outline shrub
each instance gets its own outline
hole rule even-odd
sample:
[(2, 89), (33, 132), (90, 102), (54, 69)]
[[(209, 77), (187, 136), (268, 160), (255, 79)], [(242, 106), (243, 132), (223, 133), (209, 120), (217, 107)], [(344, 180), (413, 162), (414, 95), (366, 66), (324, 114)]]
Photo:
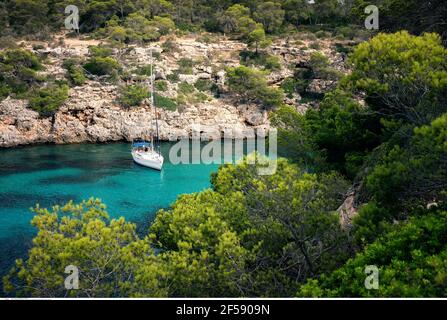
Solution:
[(167, 80), (168, 80), (173, 83), (175, 83), (179, 81), (180, 80), (179, 77), (179, 72), (178, 70), (174, 70), (172, 73), (167, 75)]
[(196, 89), (202, 92), (206, 91), (210, 91), (213, 85), (213, 83), (211, 80), (207, 79), (198, 79), (194, 85)]
[(165, 31), (168, 27), (165, 20), (162, 21), (158, 20), (158, 22), (149, 20), (141, 14), (137, 12), (135, 12), (128, 15), (124, 21), (124, 25), (126, 29), (126, 38), (131, 42), (139, 42), (137, 43), (153, 41), (159, 39), (161, 34), (160, 31), (159, 26)]
[(156, 16), (151, 23), (155, 26), (157, 27), (158, 31), (161, 35), (165, 35), (170, 33), (171, 32), (175, 29), (175, 23), (168, 17), (164, 17)]
[(162, 80), (157, 80), (155, 83), (155, 89), (158, 91), (164, 92), (168, 90), (168, 83), (166, 81)]
[(320, 30), (316, 32), (315, 35), (316, 37), (320, 39), (325, 38), (331, 37), (329, 36), (331, 35), (327, 32), (323, 30)]
[(281, 87), (284, 91), (288, 98), (292, 98), (294, 93), (298, 92), (297, 80), (292, 77), (288, 77), (290, 78), (286, 78), (281, 85)]
[[(151, 74), (151, 65), (149, 64), (142, 66), (137, 69), (136, 72), (139, 75), (146, 76), (150, 76)], [(153, 69), (152, 72), (155, 72), (155, 69)]]
[(271, 55), (266, 53), (258, 52), (259, 53), (248, 51), (242, 51), (240, 54), (241, 63), (247, 66), (261, 66), (268, 70), (277, 70), (281, 68), (280, 59), (276, 56)]
[(193, 72), (193, 68), (195, 64), (195, 63), (192, 59), (186, 58), (180, 58), (182, 59), (178, 60), (179, 69), (178, 69), (180, 74), (192, 74)]
[(194, 97), (194, 101), (197, 103), (201, 103), (209, 100), (209, 96), (202, 92), (197, 92)]
[(58, 109), (68, 98), (68, 86), (64, 85), (54, 85), (49, 87), (40, 89), (35, 92), (30, 98), (29, 107), (34, 110), (38, 112), (43, 117), (47, 117), (53, 115)]
[(194, 86), (188, 83), (184, 82), (183, 82), (179, 84), (179, 93), (186, 95), (193, 93), (195, 90)]
[(168, 110), (175, 111), (178, 107), (177, 103), (174, 100), (167, 97), (162, 96), (156, 93), (154, 95), (154, 101), (157, 107), (162, 108)]
[(323, 54), (319, 52), (312, 52), (309, 62), (311, 69), (312, 67), (313, 76), (316, 78), (331, 80), (337, 79), (341, 77), (341, 73), (338, 71), (330, 67), (330, 62), (328, 58)]
[(95, 57), (101, 57), (103, 58), (108, 57), (112, 55), (113, 51), (111, 48), (103, 46), (90, 46), (89, 48), (90, 56)]
[(65, 59), (62, 65), (67, 71), (66, 78), (74, 85), (81, 85), (85, 83), (86, 79), (84, 71), (78, 64), (78, 62), (74, 59)]
[(358, 162), (363, 162), (364, 156), (369, 150), (372, 150), (380, 144), (380, 124), (377, 116), (372, 116), (362, 109), (362, 106), (357, 103), (350, 94), (339, 90), (327, 93), (318, 110), (309, 109), (306, 113), (306, 123), (310, 128), (314, 140), (320, 150), (325, 150), (328, 163), (335, 169), (347, 175), (351, 178), (355, 177)]
[(228, 83), (230, 90), (240, 95), (243, 100), (257, 102), (267, 108), (276, 107), (282, 104), (283, 100), (283, 93), (282, 89), (274, 88), (269, 86), (263, 72), (243, 66), (238, 67), (227, 68), (228, 79)]
[(145, 87), (138, 85), (130, 85), (122, 88), (121, 91), (119, 100), (122, 106), (127, 107), (127, 108), (140, 105), (144, 99), (148, 97), (148, 91)]
[(100, 76), (107, 75), (114, 77), (117, 75), (120, 68), (118, 61), (110, 57), (93, 57), (84, 65), (84, 69), (85, 69), (92, 74)]
[(19, 94), (25, 94), (35, 83), (45, 80), (35, 72), (44, 69), (38, 57), (33, 53), (29, 51), (21, 49), (14, 49), (12, 50), (6, 50), (0, 53), (0, 97), (6, 96), (10, 93)]
[(33, 50), (35, 51), (45, 49), (45, 46), (42, 44), (34, 44), (32, 47)]

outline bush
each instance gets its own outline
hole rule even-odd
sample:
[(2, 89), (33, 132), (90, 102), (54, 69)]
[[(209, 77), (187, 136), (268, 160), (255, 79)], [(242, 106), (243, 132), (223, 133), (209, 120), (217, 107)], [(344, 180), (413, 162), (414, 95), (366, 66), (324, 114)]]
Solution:
[(65, 59), (62, 65), (67, 71), (66, 77), (72, 84), (78, 86), (84, 84), (86, 80), (85, 74), (83, 69), (78, 64), (78, 62), (74, 59)]
[(119, 100), (121, 104), (123, 106), (128, 108), (134, 106), (139, 106), (145, 98), (147, 98), (149, 94), (148, 95), (148, 91), (145, 87), (138, 85), (130, 85), (122, 88), (121, 91)]
[(120, 68), (118, 61), (110, 57), (93, 57), (83, 66), (87, 71), (94, 75), (100, 76), (107, 75), (113, 77), (117, 76), (118, 72)]
[(265, 68), (263, 69), (270, 70), (279, 70), (281, 67), (280, 59), (276, 56), (261, 52), (242, 51), (240, 54), (241, 63), (247, 66), (261, 66)]
[(158, 91), (164, 92), (168, 90), (168, 83), (166, 81), (162, 80), (157, 80), (155, 83), (155, 89)]
[(167, 97), (162, 96), (156, 93), (154, 95), (154, 101), (156, 106), (164, 109), (173, 111), (177, 110), (178, 106), (176, 102), (174, 100)]
[(328, 58), (323, 54), (319, 52), (312, 52), (309, 62), (310, 66), (312, 69), (314, 78), (324, 79), (329, 80), (335, 80), (341, 77), (342, 74), (338, 71), (330, 67), (330, 62)]
[(212, 89), (213, 83), (211, 80), (207, 79), (198, 79), (194, 85), (196, 89), (202, 92), (209, 91)]
[(316, 32), (315, 35), (316, 37), (320, 39), (325, 38), (326, 38), (330, 37), (330, 33), (327, 32), (323, 30), (320, 30)]
[[(309, 280), (306, 285), (302, 286), (298, 292), (299, 296), (338, 297), (439, 297), (445, 296), (447, 273), (446, 263), (447, 259), (446, 235), (447, 231), (447, 212), (440, 210), (433, 212), (427, 210), (419, 217), (412, 217), (406, 223), (395, 225), (392, 230), (366, 247), (364, 251), (359, 253), (342, 267), (328, 275), (324, 275), (318, 280)], [(380, 273), (380, 284), (378, 290), (368, 290), (365, 286), (365, 266), (376, 265)]]
[(192, 74), (193, 72), (193, 68), (195, 64), (195, 63), (192, 59), (186, 58), (182, 58), (176, 63), (179, 65), (179, 69), (178, 70), (180, 74)]
[(179, 72), (178, 70), (174, 70), (172, 73), (167, 75), (167, 80), (168, 80), (173, 83), (177, 83), (180, 79), (179, 78)]
[(0, 53), (0, 98), (6, 96), (11, 93), (18, 94), (24, 94), (35, 84), (44, 80), (43, 78), (39, 76), (36, 72), (42, 70), (43, 67), (38, 57), (33, 53), (29, 51), (21, 49), (14, 49), (12, 50), (6, 50)]
[(68, 98), (68, 86), (64, 85), (54, 85), (49, 87), (40, 89), (35, 92), (30, 98), (29, 107), (34, 110), (38, 112), (43, 117), (47, 117), (53, 115), (58, 109)]
[[(137, 68), (136, 71), (137, 74), (143, 76), (150, 76), (151, 74), (151, 65), (149, 64), (142, 66)], [(154, 58), (156, 58), (155, 54), (154, 53)], [(155, 69), (152, 70), (154, 73), (155, 71)]]
[(131, 42), (135, 42), (139, 43), (144, 42), (154, 41), (160, 38), (161, 33), (159, 27), (165, 32), (168, 29), (173, 26), (168, 22), (165, 19), (171, 20), (167, 18), (161, 18), (162, 20), (158, 19), (158, 21), (151, 21), (138, 12), (135, 12), (128, 15), (124, 21), (125, 31), (125, 37), (127, 41)]
[(194, 86), (188, 83), (184, 82), (183, 82), (179, 84), (179, 93), (186, 95), (193, 93), (195, 90)]
[(282, 89), (274, 88), (269, 86), (263, 72), (243, 66), (238, 67), (227, 68), (228, 82), (230, 90), (240, 95), (244, 100), (249, 101), (257, 102), (266, 108), (277, 107), (283, 103), (284, 93)]
[(89, 48), (90, 56), (93, 57), (99, 57), (103, 58), (111, 56), (113, 54), (113, 50), (111, 48), (102, 46), (90, 46)]
[(281, 87), (284, 91), (288, 98), (292, 98), (293, 96), (293, 94), (298, 92), (297, 81), (297, 80), (292, 77), (288, 77), (290, 78), (287, 78), (282, 82)]

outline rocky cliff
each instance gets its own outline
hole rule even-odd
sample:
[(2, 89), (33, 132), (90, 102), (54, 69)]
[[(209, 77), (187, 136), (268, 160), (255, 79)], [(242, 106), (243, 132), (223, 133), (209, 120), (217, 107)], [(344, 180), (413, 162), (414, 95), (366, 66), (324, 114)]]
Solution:
[[(179, 87), (179, 83), (195, 84), (198, 79), (209, 80), (221, 88), (222, 93), (218, 98), (209, 93), (203, 101), (186, 101), (175, 111), (159, 109), (160, 138), (164, 140), (174, 140), (190, 137), (195, 130), (200, 130), (202, 139), (214, 139), (222, 137), (225, 132), (232, 132), (235, 138), (251, 135), (254, 129), (269, 129), (268, 113), (254, 105), (238, 105), (235, 98), (225, 92), (225, 67), (239, 65), (239, 54), (246, 46), (242, 43), (217, 37), (210, 43), (203, 43), (195, 36), (175, 38), (175, 50), (168, 52), (163, 48), (162, 41), (151, 45), (157, 57), (156, 66), (156, 78), (160, 80), (168, 80), (165, 96), (175, 98)], [(155, 111), (146, 101), (139, 106), (128, 109), (121, 107), (117, 101), (118, 93), (118, 85), (105, 82), (98, 78), (91, 78), (83, 85), (70, 88), (69, 98), (54, 116), (49, 118), (40, 118), (38, 113), (27, 108), (28, 101), (8, 98), (0, 102), (0, 147), (8, 147), (38, 143), (58, 143), (102, 142), (124, 140), (129, 141), (139, 136), (149, 134), (154, 128)], [(76, 39), (64, 39), (63, 43), (52, 47), (47, 44), (40, 45), (39, 54), (47, 56), (45, 73), (57, 79), (64, 79), (65, 71), (61, 66), (63, 60), (70, 57), (85, 58), (88, 54), (88, 46), (98, 42)], [(268, 78), (271, 85), (278, 86), (287, 77), (293, 76), (293, 69), (297, 64), (305, 62), (312, 51), (303, 50), (284, 40), (274, 42), (269, 51), (280, 58), (282, 68), (271, 73)], [(150, 64), (149, 48), (145, 47), (131, 47), (123, 51), (122, 49), (115, 52), (126, 71), (131, 74), (139, 67)], [(193, 59), (196, 63), (189, 74), (179, 74), (177, 83), (171, 82), (167, 79), (178, 67), (178, 62), (183, 58)], [(322, 41), (321, 51), (326, 52), (332, 63), (340, 69), (343, 68), (342, 58), (332, 47), (332, 43)], [(331, 88), (334, 82), (314, 78), (309, 87), (313, 90), (322, 92)], [(296, 106), (298, 110), (302, 111), (311, 106), (312, 102), (301, 103), (299, 95), (287, 98), (285, 102)], [(32, 50), (32, 43), (22, 44)]]

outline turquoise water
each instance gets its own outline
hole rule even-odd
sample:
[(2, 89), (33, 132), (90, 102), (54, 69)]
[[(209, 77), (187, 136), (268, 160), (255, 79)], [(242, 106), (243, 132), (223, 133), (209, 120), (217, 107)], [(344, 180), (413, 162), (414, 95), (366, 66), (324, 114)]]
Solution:
[(169, 162), (168, 156), (171, 143), (163, 143), (161, 150), (166, 159), (162, 173), (133, 164), (128, 143), (114, 143), (112, 144), (87, 144), (58, 146), (54, 145), (46, 145), (0, 150), (0, 274), (2, 275), (10, 268), (17, 257), (23, 257), (30, 245), (35, 229), (29, 224), (33, 214), (28, 210), (38, 202), (42, 208), (58, 204), (63, 204), (70, 200), (78, 201), (92, 197), (100, 198), (104, 202), (111, 217), (124, 216), (127, 220), (136, 222), (140, 231), (146, 231), (158, 209), (167, 207), (181, 194), (202, 191), (210, 186), (210, 173), (217, 170), (218, 164), (188, 164), (174, 165)]

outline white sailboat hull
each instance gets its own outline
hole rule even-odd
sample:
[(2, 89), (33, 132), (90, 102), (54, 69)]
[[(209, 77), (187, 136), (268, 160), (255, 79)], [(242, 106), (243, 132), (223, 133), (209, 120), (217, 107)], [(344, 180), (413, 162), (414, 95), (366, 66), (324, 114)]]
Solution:
[(142, 166), (150, 168), (161, 171), (164, 162), (164, 158), (156, 152), (152, 151), (146, 152), (132, 151), (132, 155), (134, 162)]

